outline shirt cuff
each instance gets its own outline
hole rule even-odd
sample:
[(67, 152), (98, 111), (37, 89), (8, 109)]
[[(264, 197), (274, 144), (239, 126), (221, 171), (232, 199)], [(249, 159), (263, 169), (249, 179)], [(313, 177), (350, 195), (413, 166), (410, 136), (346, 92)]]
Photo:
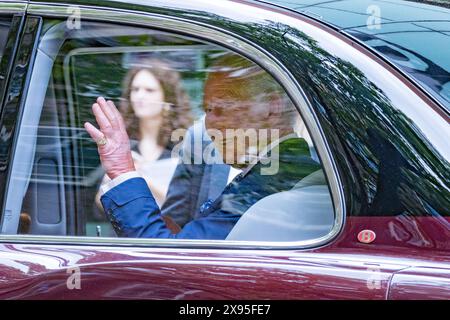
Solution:
[(101, 196), (102, 195), (108, 192), (108, 191), (129, 179), (138, 177), (142, 177), (141, 176), (137, 171), (132, 171), (120, 175), (113, 179), (103, 183), (100, 187)]

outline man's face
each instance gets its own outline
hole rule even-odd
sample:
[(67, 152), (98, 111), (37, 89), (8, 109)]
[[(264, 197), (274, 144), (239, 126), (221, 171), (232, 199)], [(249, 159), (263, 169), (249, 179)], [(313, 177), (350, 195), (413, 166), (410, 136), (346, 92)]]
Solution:
[(221, 154), (225, 163), (232, 164), (236, 164), (243, 161), (244, 157), (257, 154), (259, 141), (258, 139), (261, 129), (267, 129), (271, 127), (270, 120), (270, 103), (262, 97), (249, 97), (245, 89), (246, 83), (240, 79), (228, 79), (226, 74), (210, 76), (205, 85), (205, 109), (206, 113), (205, 124), (209, 134), (213, 140), (216, 148)]

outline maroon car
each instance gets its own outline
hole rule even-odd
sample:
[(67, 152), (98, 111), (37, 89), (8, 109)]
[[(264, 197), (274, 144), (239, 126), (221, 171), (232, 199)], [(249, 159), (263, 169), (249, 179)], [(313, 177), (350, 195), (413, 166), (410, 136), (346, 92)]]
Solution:
[[(443, 1), (425, 4), (412, 1), (332, 1), (174, 0), (0, 1), (0, 256), (0, 299), (450, 299), (450, 35), (449, 30), (450, 10)], [(128, 101), (127, 90), (139, 90), (137, 83), (124, 88), (129, 71), (150, 58), (164, 61), (177, 76), (172, 85), (181, 87), (176, 97), (186, 96), (186, 107), (172, 123), (174, 129), (195, 130), (203, 124), (206, 79), (213, 77), (223, 56), (246, 62), (231, 71), (238, 79), (253, 71), (265, 77), (267, 86), (254, 86), (252, 76), (244, 87), (262, 100), (275, 97), (296, 109), (291, 118), (296, 136), (304, 140), (318, 169), (292, 186), (261, 196), (244, 212), (225, 240), (120, 237), (116, 232), (120, 222), (108, 220), (99, 200), (106, 178), (95, 145), (84, 129), (83, 122), (95, 122), (90, 106), (99, 94), (119, 103)], [(174, 233), (191, 219), (201, 218), (206, 205), (243, 171), (226, 167), (223, 185), (214, 182), (217, 175), (213, 164), (194, 163), (188, 167), (183, 189), (173, 187), (182, 168), (176, 158), (161, 158), (139, 168), (148, 175), (149, 188), (156, 194), (163, 185), (161, 203), (165, 223)], [(145, 158), (141, 143), (131, 137), (136, 161)], [(171, 152), (189, 145), (184, 143), (163, 145)], [(180, 106), (179, 100), (171, 100), (166, 111), (170, 113)], [(238, 111), (244, 127), (249, 120), (244, 111)], [(173, 215), (186, 200), (182, 207), (186, 216)], [(248, 190), (240, 196), (244, 200), (255, 192)]]

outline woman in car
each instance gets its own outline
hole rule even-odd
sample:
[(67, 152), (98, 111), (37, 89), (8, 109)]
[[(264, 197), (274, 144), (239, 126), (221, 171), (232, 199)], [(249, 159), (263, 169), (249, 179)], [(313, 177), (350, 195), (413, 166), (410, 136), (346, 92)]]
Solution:
[[(171, 135), (174, 129), (187, 128), (193, 123), (189, 103), (189, 98), (182, 86), (180, 74), (165, 62), (153, 58), (141, 61), (127, 73), (123, 83), (123, 92), (119, 110), (123, 116), (130, 136), (132, 153), (133, 158), (136, 169), (146, 181), (159, 206), (164, 202), (170, 181), (179, 159), (171, 157), (171, 151), (174, 145), (171, 141)], [(109, 177), (105, 175), (103, 182), (109, 181)]]

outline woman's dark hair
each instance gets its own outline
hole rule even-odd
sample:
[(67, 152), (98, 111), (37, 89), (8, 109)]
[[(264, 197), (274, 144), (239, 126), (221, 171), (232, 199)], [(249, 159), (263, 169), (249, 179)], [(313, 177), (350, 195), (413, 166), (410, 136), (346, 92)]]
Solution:
[(158, 59), (150, 59), (140, 60), (139, 65), (129, 70), (123, 82), (123, 92), (120, 105), (120, 110), (123, 116), (130, 139), (140, 140), (139, 124), (139, 120), (136, 116), (130, 102), (131, 85), (135, 77), (140, 71), (145, 70), (149, 71), (159, 82), (164, 94), (164, 101), (170, 105), (169, 110), (163, 109), (163, 118), (157, 141), (159, 145), (169, 150), (174, 146), (170, 139), (173, 130), (181, 128), (187, 129), (192, 123), (192, 116), (189, 103), (189, 97), (182, 86), (180, 74), (172, 69), (168, 64)]

